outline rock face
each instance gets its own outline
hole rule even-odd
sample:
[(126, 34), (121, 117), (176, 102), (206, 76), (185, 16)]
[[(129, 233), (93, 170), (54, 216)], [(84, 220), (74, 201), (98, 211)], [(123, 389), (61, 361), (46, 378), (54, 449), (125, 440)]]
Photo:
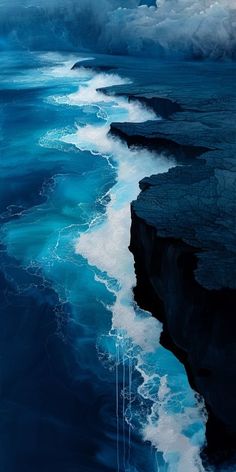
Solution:
[[(236, 290), (228, 287), (233, 286), (235, 270), (235, 255), (220, 242), (225, 229), (212, 230), (212, 222), (204, 218), (204, 203), (208, 211), (207, 204), (213, 194), (214, 182), (211, 175), (212, 171), (200, 169), (193, 173), (186, 168), (187, 172), (182, 168), (177, 168), (162, 176), (153, 177), (142, 182), (142, 192), (138, 200), (132, 204), (131, 250), (134, 254), (137, 283), (135, 290), (135, 297), (140, 306), (150, 311), (163, 322), (162, 342), (166, 347), (170, 348), (185, 365), (192, 387), (203, 395), (209, 412), (209, 419), (207, 427), (208, 451), (212, 453), (234, 449), (236, 444), (236, 385), (235, 381), (236, 359), (236, 341), (235, 337), (236, 323), (235, 313), (236, 299)], [(224, 218), (220, 207), (218, 215), (214, 215), (214, 219)], [(208, 187), (208, 179), (213, 181), (212, 187)]]
[(139, 100), (162, 116), (162, 121), (152, 121), (144, 123), (112, 123), (111, 133), (126, 141), (129, 146), (139, 145), (174, 155), (178, 165), (167, 173), (146, 178), (140, 182), (141, 192), (137, 200), (131, 204), (132, 221), (130, 250), (134, 254), (137, 285), (134, 291), (137, 302), (163, 322), (162, 343), (171, 350), (185, 365), (191, 385), (204, 397), (209, 415), (207, 425), (207, 452), (215, 462), (231, 457), (236, 453), (236, 175), (236, 137), (235, 132), (236, 110), (236, 92), (234, 84), (236, 76), (236, 65), (231, 63), (220, 64), (194, 63), (169, 64), (148, 62), (141, 68), (134, 62), (125, 63), (122, 58), (116, 58), (117, 73), (132, 77), (133, 83), (104, 90), (109, 94), (124, 94), (131, 100)]
[(192, 387), (204, 397), (209, 415), (207, 426), (207, 452), (214, 461), (221, 461), (235, 454), (236, 448), (236, 244), (236, 168), (235, 155), (236, 147), (233, 114), (224, 111), (226, 104), (222, 97), (218, 118), (215, 112), (179, 111), (169, 119), (158, 123), (152, 122), (140, 125), (114, 124), (111, 131), (127, 141), (129, 145), (141, 145), (173, 153), (183, 165), (173, 168), (166, 174), (152, 176), (141, 181), (141, 193), (132, 206), (131, 250), (134, 256), (137, 279), (135, 297), (140, 306), (150, 311), (163, 322), (162, 343), (174, 352), (185, 365)]
[[(129, 146), (139, 145), (173, 154), (180, 166), (173, 168), (167, 173), (146, 178), (140, 183), (141, 193), (132, 206), (131, 250), (134, 256), (137, 281), (135, 296), (138, 303), (163, 322), (162, 343), (174, 352), (185, 365), (191, 385), (204, 397), (209, 415), (207, 426), (207, 452), (214, 461), (221, 461), (235, 454), (236, 446), (236, 231), (236, 139), (234, 127), (236, 112), (236, 97), (233, 85), (236, 69), (218, 71), (218, 84), (211, 69), (206, 72), (205, 66), (199, 66), (198, 73), (192, 80), (189, 65), (187, 77), (182, 73), (182, 81), (176, 94), (180, 103), (176, 103), (173, 91), (168, 91), (168, 100), (165, 107), (157, 85), (156, 102), (152, 91), (152, 102), (146, 104), (154, 107), (165, 119), (161, 121), (136, 124), (116, 123), (112, 125), (111, 132), (127, 142)], [(219, 82), (224, 83), (225, 87), (219, 86)], [(181, 70), (176, 76), (181, 78)], [(170, 86), (167, 79), (166, 89)], [(146, 96), (142, 88), (142, 95)]]

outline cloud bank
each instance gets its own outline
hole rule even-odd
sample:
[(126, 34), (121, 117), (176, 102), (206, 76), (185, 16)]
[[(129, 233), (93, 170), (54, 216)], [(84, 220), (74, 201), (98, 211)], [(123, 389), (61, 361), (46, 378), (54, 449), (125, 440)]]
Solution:
[(12, 0), (9, 7), (9, 1), (0, 0), (0, 47), (25, 47), (31, 49), (49, 49), (89, 50), (114, 54), (145, 55), (164, 58), (168, 57), (185, 58), (236, 59), (236, 0), (156, 0), (151, 0), (144, 2), (137, 0), (27, 0), (22, 3), (18, 0)]

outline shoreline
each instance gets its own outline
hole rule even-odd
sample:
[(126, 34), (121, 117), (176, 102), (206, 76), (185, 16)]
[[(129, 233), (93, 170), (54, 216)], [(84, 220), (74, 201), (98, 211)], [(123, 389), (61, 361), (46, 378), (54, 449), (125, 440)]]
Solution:
[[(134, 254), (137, 283), (134, 293), (137, 303), (164, 323), (161, 341), (184, 364), (191, 386), (205, 398), (208, 414), (207, 431), (206, 435), (208, 444), (204, 453), (215, 464), (234, 458), (236, 448), (236, 406), (234, 400), (236, 393), (232, 380), (236, 374), (233, 333), (236, 327), (234, 313), (236, 306), (236, 279), (235, 275), (236, 247), (232, 234), (236, 234), (235, 203), (228, 193), (235, 189), (234, 168), (234, 154), (236, 147), (232, 118), (236, 116), (236, 95), (233, 89), (233, 74), (236, 70), (235, 64), (189, 63), (184, 73), (184, 66), (180, 62), (178, 74), (170, 80), (171, 64), (158, 64), (149, 82), (148, 71), (137, 71), (130, 63), (125, 71), (113, 63), (117, 58), (112, 57), (110, 67), (106, 65), (106, 71), (128, 76), (131, 68), (137, 80), (130, 85), (114, 86), (102, 91), (108, 94), (126, 95), (131, 100), (138, 100), (162, 116), (162, 122), (145, 122), (141, 124), (123, 123), (112, 123), (110, 133), (125, 141), (130, 146), (139, 146), (173, 155), (180, 165), (165, 174), (143, 179), (140, 184), (141, 192), (137, 200), (131, 205), (132, 219), (130, 251)], [(102, 58), (86, 62), (86, 66), (102, 72)], [(180, 86), (176, 97), (171, 85), (175, 80)], [(161, 81), (158, 75), (156, 86), (154, 77), (158, 72), (158, 66), (162, 71)], [(221, 76), (216, 77), (215, 70), (221, 71)]]

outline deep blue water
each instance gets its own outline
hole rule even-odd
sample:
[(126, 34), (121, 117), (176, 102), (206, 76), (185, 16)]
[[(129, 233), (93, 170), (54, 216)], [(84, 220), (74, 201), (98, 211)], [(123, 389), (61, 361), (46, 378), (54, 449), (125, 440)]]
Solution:
[(204, 442), (204, 416), (201, 403), (189, 387), (184, 369), (175, 358), (157, 343), (161, 327), (156, 320), (136, 307), (132, 298), (132, 287), (135, 283), (132, 257), (128, 250), (130, 221), (129, 203), (138, 194), (138, 181), (147, 174), (167, 171), (175, 162), (143, 150), (128, 150), (126, 146), (108, 136), (110, 122), (158, 118), (152, 112), (121, 98), (111, 99), (95, 90), (100, 87), (120, 83), (125, 80), (116, 76), (69, 69), (79, 57), (53, 54), (8, 53), (2, 55), (0, 101), (1, 179), (1, 238), (0, 271), (1, 294), (0, 341), (1, 388), (0, 457), (2, 472), (90, 472), (98, 471), (139, 472), (185, 472), (204, 471), (198, 451)]

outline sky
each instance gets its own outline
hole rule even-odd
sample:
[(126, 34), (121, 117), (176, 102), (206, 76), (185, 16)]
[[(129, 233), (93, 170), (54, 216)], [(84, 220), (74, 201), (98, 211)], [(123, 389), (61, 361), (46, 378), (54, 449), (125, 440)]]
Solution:
[(50, 49), (88, 50), (115, 54), (146, 55), (154, 57), (204, 58), (217, 59), (236, 57), (236, 0), (151, 0), (147, 1), (135, 0), (13, 0), (0, 0), (0, 42), (2, 48), (21, 47), (32, 49)]

